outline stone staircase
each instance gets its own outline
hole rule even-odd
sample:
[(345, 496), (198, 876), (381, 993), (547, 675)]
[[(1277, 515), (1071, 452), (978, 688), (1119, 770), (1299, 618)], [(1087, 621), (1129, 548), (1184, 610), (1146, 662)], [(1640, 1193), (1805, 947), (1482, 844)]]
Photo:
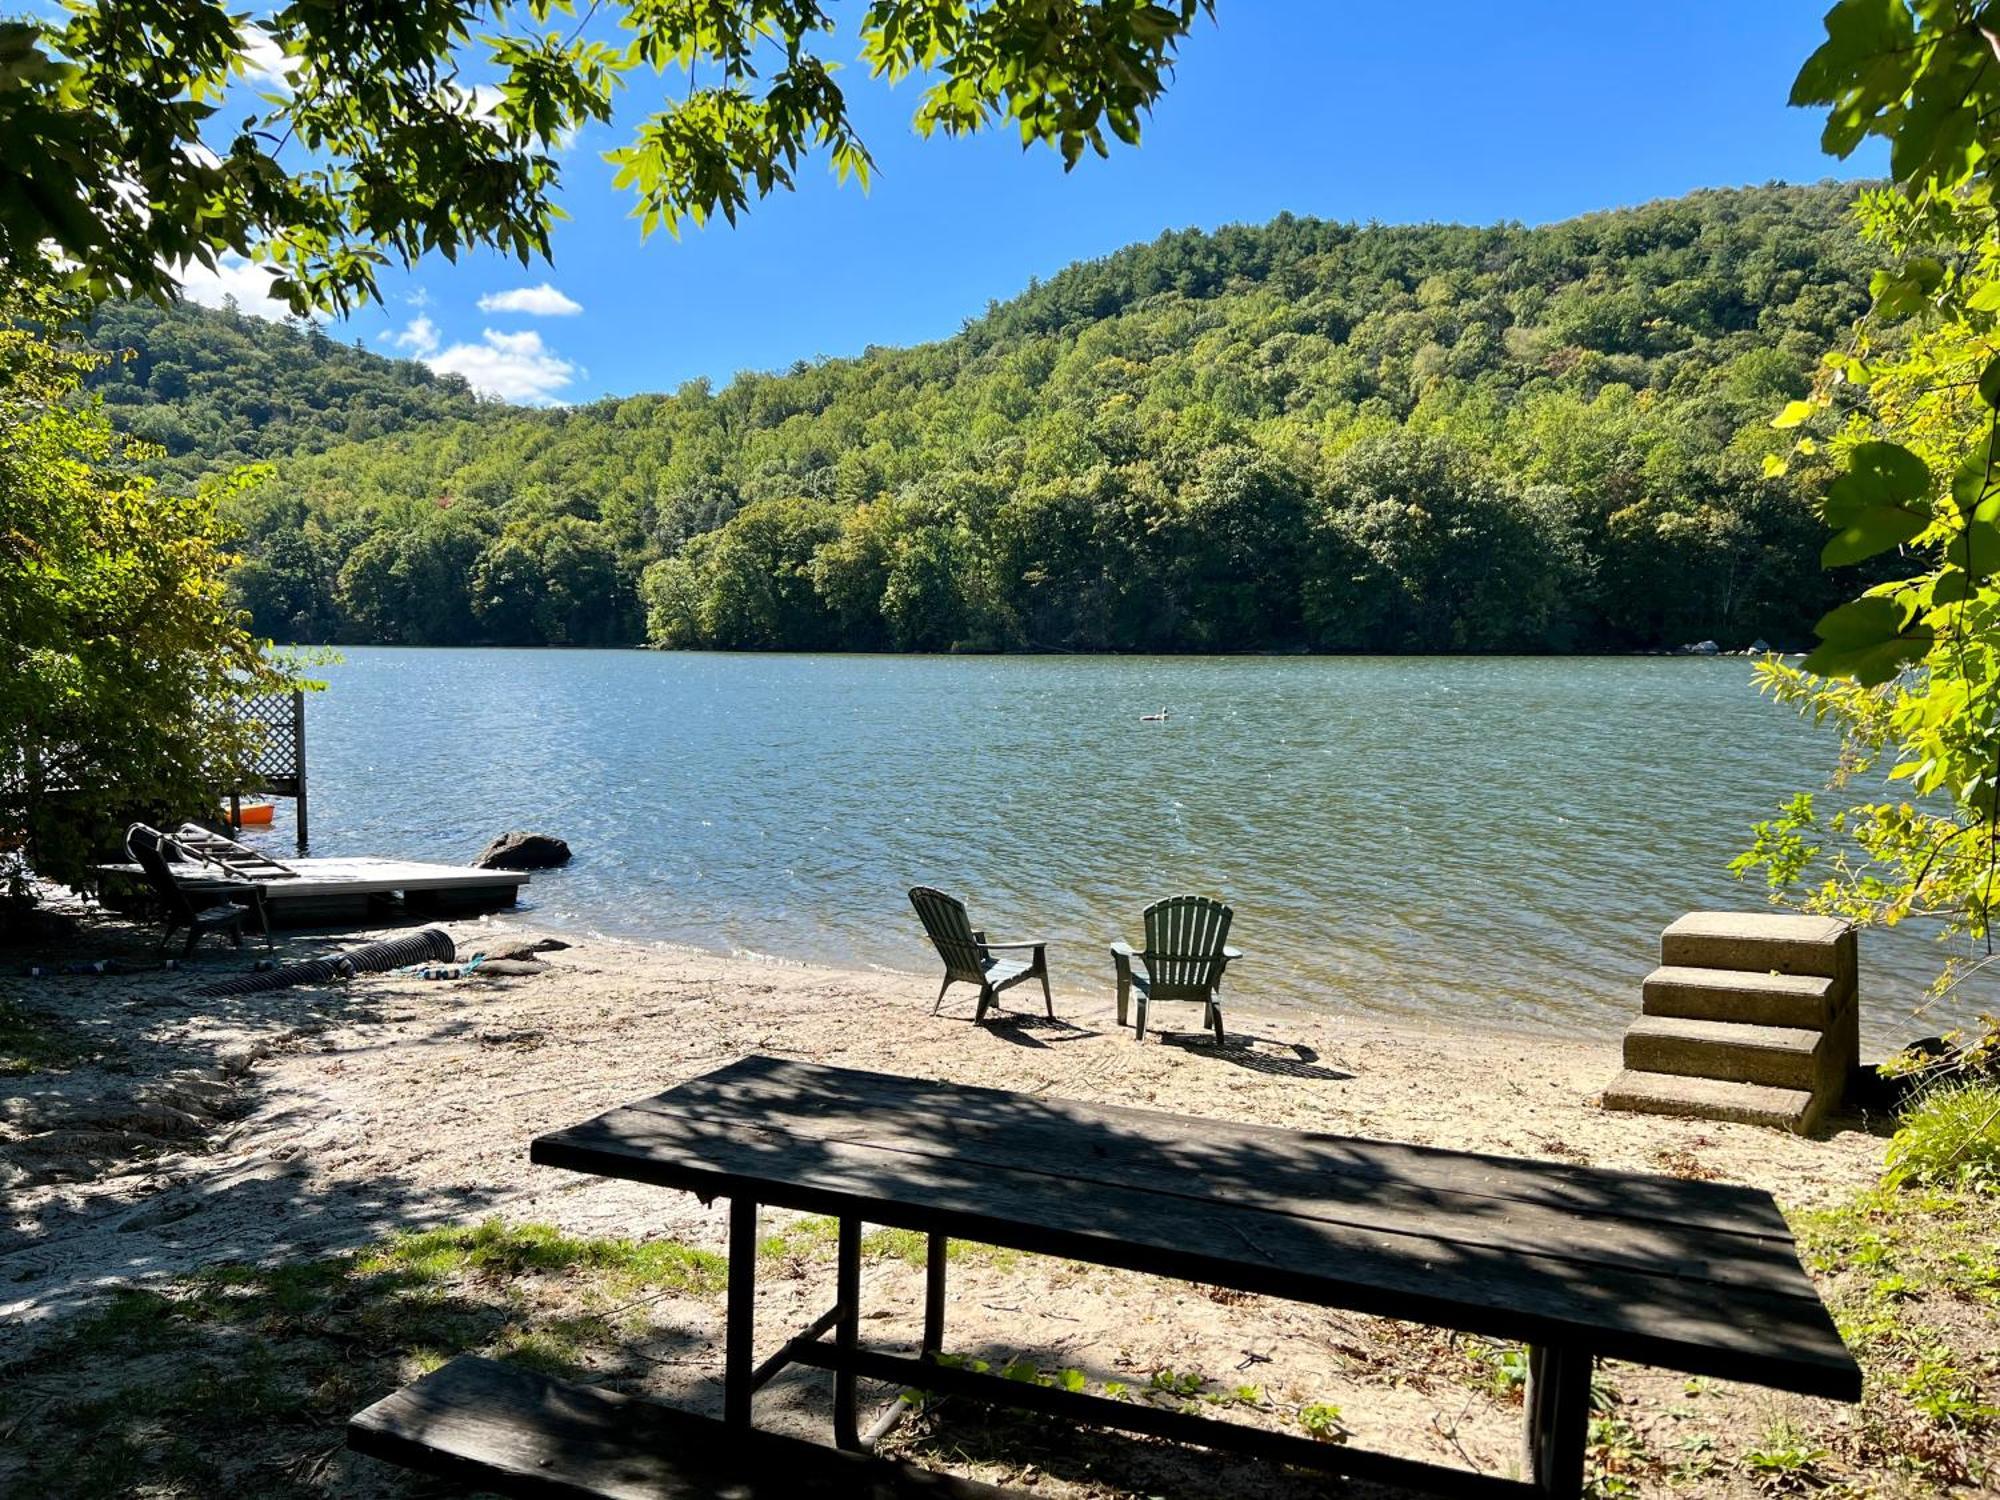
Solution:
[(1605, 1108), (1769, 1125), (1805, 1133), (1840, 1104), (1858, 1060), (1858, 1001), (1855, 933), (1839, 919), (1771, 913), (1695, 912), (1674, 921), (1661, 935), (1661, 964), (1644, 981), (1643, 1012), (1624, 1038), (1624, 1069), (1602, 1096)]

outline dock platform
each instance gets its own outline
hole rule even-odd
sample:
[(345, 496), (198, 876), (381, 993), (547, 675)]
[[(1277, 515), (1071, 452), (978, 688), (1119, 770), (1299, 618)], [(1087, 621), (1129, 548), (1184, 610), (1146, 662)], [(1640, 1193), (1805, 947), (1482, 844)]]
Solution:
[[(530, 878), (527, 872), (368, 857), (294, 859), (287, 864), (292, 874), (244, 877), (261, 888), (275, 925), (312, 926), (362, 918), (399, 902), (404, 910), (424, 915), (461, 915), (514, 906)], [(143, 881), (143, 874), (135, 863), (97, 865), (98, 876)], [(175, 874), (193, 880), (216, 879), (219, 873), (213, 866), (175, 864)]]

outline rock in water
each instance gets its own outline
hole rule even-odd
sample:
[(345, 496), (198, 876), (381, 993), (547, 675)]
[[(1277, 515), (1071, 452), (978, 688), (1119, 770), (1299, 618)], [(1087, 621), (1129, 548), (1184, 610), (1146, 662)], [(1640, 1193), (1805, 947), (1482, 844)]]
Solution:
[(474, 862), (475, 867), (520, 870), (553, 868), (566, 864), (571, 858), (570, 848), (564, 840), (546, 834), (514, 831), (503, 834), (492, 841)]

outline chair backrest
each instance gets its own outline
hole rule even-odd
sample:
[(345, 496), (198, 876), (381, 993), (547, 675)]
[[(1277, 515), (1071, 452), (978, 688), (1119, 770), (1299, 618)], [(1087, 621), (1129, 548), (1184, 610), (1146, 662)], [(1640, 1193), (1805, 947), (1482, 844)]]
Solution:
[(984, 950), (974, 936), (964, 904), (956, 898), (934, 888), (920, 886), (909, 889), (909, 898), (951, 977), (980, 982), (984, 977)]
[(193, 904), (174, 877), (165, 852), (176, 847), (165, 835), (147, 825), (135, 824), (129, 827), (126, 837), (127, 852), (140, 867), (158, 898), (170, 913), (184, 920), (191, 920), (194, 914)]
[(228, 877), (250, 880), (298, 877), (295, 870), (261, 852), (197, 823), (183, 822), (169, 838), (168, 843), (205, 864), (214, 864)]
[(1165, 991), (1211, 992), (1219, 982), (1224, 965), (1222, 954), (1233, 916), (1232, 909), (1210, 897), (1184, 895), (1160, 900), (1144, 910), (1145, 946), (1143, 956), (1155, 996)]

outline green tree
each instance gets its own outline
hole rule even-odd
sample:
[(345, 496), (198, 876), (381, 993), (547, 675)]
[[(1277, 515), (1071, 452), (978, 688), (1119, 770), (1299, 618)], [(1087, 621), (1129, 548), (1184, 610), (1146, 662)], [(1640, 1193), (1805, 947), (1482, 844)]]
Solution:
[[(1990, 7), (1949, 0), (1843, 0), (1826, 15), (1826, 40), (1798, 73), (1792, 101), (1827, 109), (1826, 149), (1845, 156), (1870, 134), (1888, 140), (1894, 186), (1863, 199), (1863, 226), (1890, 261), (1871, 281), (1872, 305), (1848, 347), (1829, 354), (1812, 396), (1789, 403), (1775, 425), (1804, 432), (1797, 453), (1809, 457), (1830, 439), (1840, 459), (1825, 493), (1825, 565), (1879, 578), (1820, 620), (1820, 644), (1799, 670), (1773, 662), (1763, 670), (1769, 690), (1841, 729), (1843, 751), (1829, 785), (1842, 805), (1832, 812), (1806, 793), (1762, 826), (1738, 870), (1762, 870), (1775, 893), (1867, 921), (1893, 923), (1919, 913), (1942, 918), (1946, 937), (1968, 940), (1944, 967), (1938, 989), (1949, 990), (1987, 959), (2000, 887), (2000, 199), (2000, 88)], [(1999, 1022), (1968, 1053), (2000, 1051)], [(1873, 795), (1855, 796), (1875, 775), (1884, 779)]]
[(332, 542), (308, 515), (303, 504), (294, 503), (271, 517), (275, 523), (258, 540), (257, 554), (240, 557), (229, 577), (234, 599), (249, 614), (249, 628), (261, 637), (299, 643), (326, 644), (340, 634), (342, 614), (336, 588), (341, 561)]
[[(624, 145), (606, 154), (646, 231), (721, 214), (732, 223), (753, 197), (790, 187), (802, 160), (823, 151), (841, 177), (866, 180), (873, 166), (827, 52), (837, 20), (818, 0), (628, 1), (576, 15), (566, 0), (356, 0), (334, 7), (298, 0), (251, 19), (213, 0), (84, 1), (64, 11), (0, 21), (0, 140), (0, 266), (20, 276), (48, 273), (53, 244), (67, 280), (97, 296), (171, 293), (177, 268), (232, 252), (260, 257), (280, 273), (273, 288), (297, 309), (347, 311), (373, 296), (381, 265), (486, 246), (526, 259), (548, 255), (564, 141), (583, 125), (610, 121), (615, 93), (648, 74), (685, 73)], [(920, 133), (964, 134), (999, 121), (1059, 150), (1066, 167), (1112, 138), (1136, 143), (1143, 115), (1162, 91), (1178, 44), (1213, 0), (872, 0), (860, 17), (861, 61), (872, 79), (924, 79), (914, 123)], [(277, 88), (258, 105), (236, 88), (248, 78)]]
[(436, 509), (413, 522), (375, 533), (350, 552), (339, 572), (338, 591), (345, 618), (366, 639), (410, 645), (465, 645), (479, 639), (473, 606), (473, 574), (491, 538), (491, 527), (463, 511)]
[(486, 639), (504, 645), (600, 646), (628, 642), (636, 631), (636, 608), (620, 570), (612, 544), (600, 524), (569, 515), (511, 524), (483, 550), (470, 570), (471, 605)]
[[(1163, 238), (1063, 272), (939, 342), (552, 413), (479, 404), (422, 369), (208, 309), (104, 306), (87, 336), (95, 347), (135, 351), (95, 377), (114, 421), (162, 420), (192, 446), (155, 466), (175, 486), (247, 457), (276, 459), (274, 479), (227, 510), (244, 527), (238, 589), (263, 631), (301, 640), (544, 639), (545, 558), (532, 551), (467, 635), (403, 616), (433, 601), (428, 590), (378, 588), (361, 621), (324, 593), (363, 542), (447, 508), (490, 536), (564, 515), (597, 525), (611, 552), (615, 598), (605, 617), (640, 636), (639, 579), (659, 559), (697, 552), (748, 503), (806, 498), (835, 507), (843, 535), (814, 551), (815, 639), (832, 646), (1242, 650), (1300, 645), (1329, 470), (1362, 440), (1403, 428), (1477, 455), (1499, 503), (1529, 509), (1560, 494), (1561, 530), (1581, 553), (1567, 606), (1546, 644), (1602, 648), (1801, 641), (1843, 586), (1816, 569), (1824, 451), (1768, 478), (1761, 465), (1788, 440), (1768, 427), (1772, 400), (1790, 399), (1867, 301), (1866, 251), (1850, 222), (1852, 187), (1722, 192), (1534, 228), (1352, 227), (1301, 219)], [(1662, 309), (1639, 354), (1564, 346), (1542, 321), (1566, 288), (1585, 299), (1635, 287)], [(1514, 620), (1495, 609), (1466, 622), (1468, 650), (1520, 642)], [(163, 400), (150, 384), (163, 364), (189, 371), (185, 395)], [(898, 625), (883, 613), (895, 566)], [(579, 621), (566, 638), (602, 639)]]
[(1183, 498), (1175, 549), (1176, 596), (1185, 612), (1188, 643), (1202, 649), (1237, 650), (1298, 642), (1301, 632), (1302, 586), (1311, 482), (1255, 448), (1231, 446), (1205, 453)]
[(228, 603), (224, 574), (228, 561), (214, 492), (176, 497), (119, 468), (121, 446), (99, 407), (77, 397), (92, 357), (59, 347), (53, 332), (75, 309), (18, 289), (0, 295), (0, 839), (7, 893), (20, 897), (30, 865), (44, 879), (81, 884), (90, 861), (112, 850), (125, 819), (204, 812), (233, 780), (249, 745), (226, 710), (241, 693), (287, 686)]
[(1576, 548), (1564, 530), (1560, 494), (1540, 494), (1529, 504), (1510, 494), (1457, 445), (1437, 437), (1395, 433), (1364, 439), (1335, 461), (1328, 478), (1329, 495), (1316, 532), (1318, 559), (1305, 599), (1305, 624), (1315, 644), (1337, 650), (1387, 651), (1544, 650), (1563, 643), (1575, 587)]

